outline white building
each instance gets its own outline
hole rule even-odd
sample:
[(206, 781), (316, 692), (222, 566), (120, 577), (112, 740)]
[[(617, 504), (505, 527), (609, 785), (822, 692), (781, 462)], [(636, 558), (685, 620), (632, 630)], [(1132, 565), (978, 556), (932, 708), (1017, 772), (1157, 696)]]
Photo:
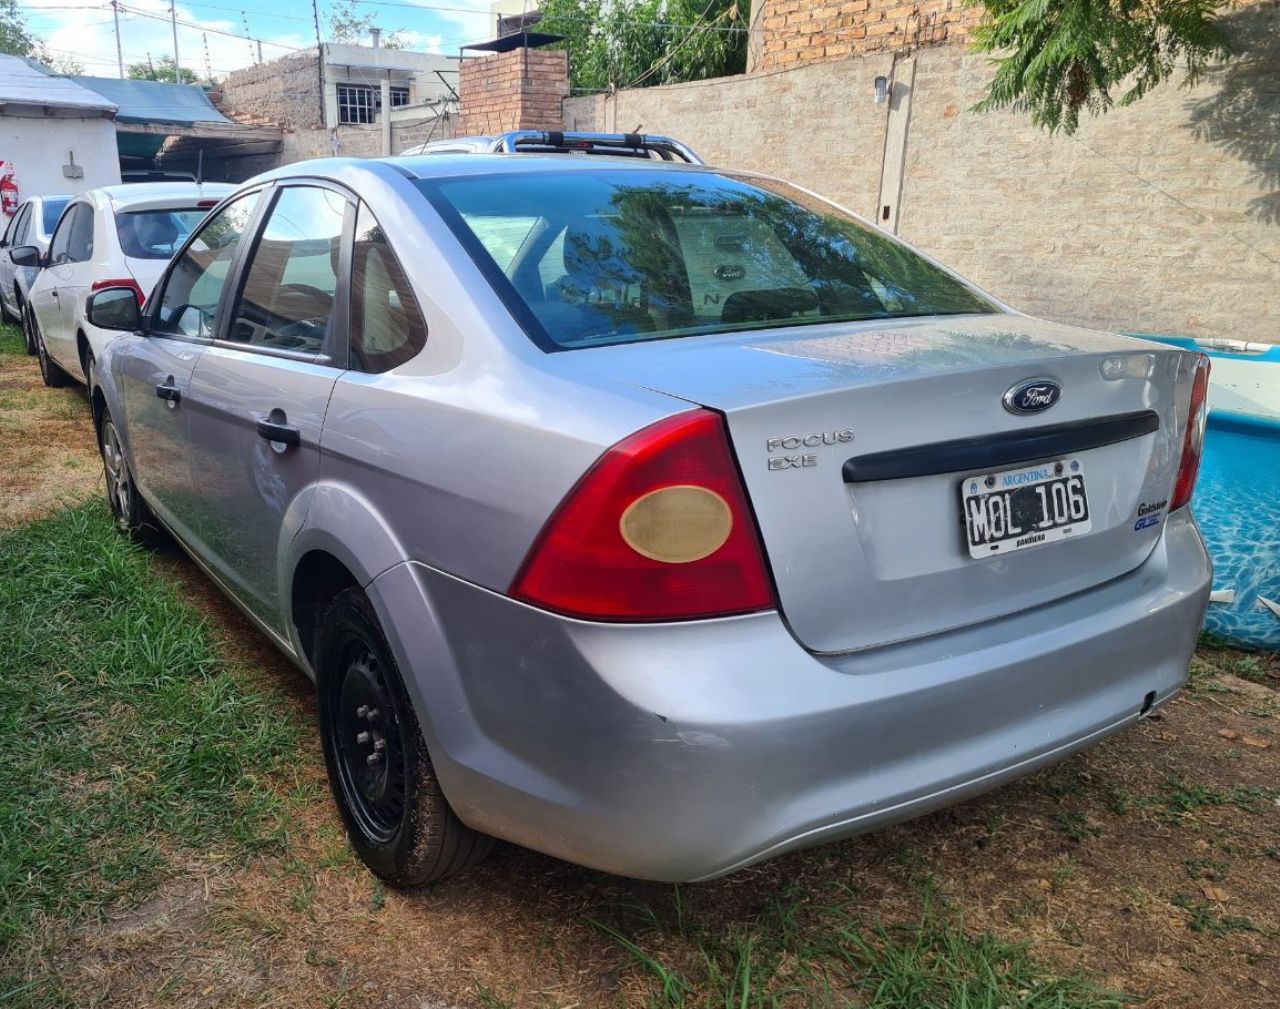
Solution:
[(9, 181), (15, 189), (18, 201), (35, 195), (70, 194), (121, 182), (114, 116), (118, 108), (107, 99), (67, 79), (51, 75), (31, 60), (0, 54), (0, 163), (0, 188), (9, 203), (14, 197)]

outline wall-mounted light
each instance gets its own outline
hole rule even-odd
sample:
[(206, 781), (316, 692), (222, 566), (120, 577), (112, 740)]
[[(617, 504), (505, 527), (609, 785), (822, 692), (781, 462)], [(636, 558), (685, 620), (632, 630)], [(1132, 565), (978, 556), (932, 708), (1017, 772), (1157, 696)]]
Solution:
[(886, 76), (881, 75), (874, 78), (874, 104), (879, 105), (884, 104), (888, 99), (889, 84)]

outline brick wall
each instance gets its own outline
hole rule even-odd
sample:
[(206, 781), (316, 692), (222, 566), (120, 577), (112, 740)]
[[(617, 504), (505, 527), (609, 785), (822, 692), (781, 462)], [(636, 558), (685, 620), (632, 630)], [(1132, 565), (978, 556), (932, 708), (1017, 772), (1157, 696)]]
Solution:
[(1077, 137), (1048, 136), (1020, 114), (975, 114), (967, 111), (982, 93), (990, 68), (987, 60), (956, 46), (930, 47), (896, 61), (890, 102), (875, 107), (870, 94), (875, 75), (889, 74), (890, 53), (876, 53), (740, 77), (567, 100), (565, 128), (635, 129), (675, 135), (715, 163), (758, 170), (792, 179), (878, 221), (886, 204), (899, 234), (1019, 309), (1041, 316), (1100, 328), (1280, 341), (1280, 138), (1266, 125), (1280, 122), (1280, 4), (1263, 2), (1222, 17), (1239, 56), (1190, 90), (1170, 81), (1130, 107), (1084, 121)]
[(517, 129), (562, 129), (561, 102), (569, 94), (567, 53), (560, 51), (517, 49), (507, 53), (497, 53), (461, 62), (459, 74), (459, 93), (461, 109), (457, 132), (461, 135), (476, 134), (495, 134)]
[(983, 14), (980, 8), (965, 7), (963, 0), (918, 0), (912, 4), (896, 0), (758, 0), (761, 9), (752, 23), (761, 36), (750, 70), (765, 70), (848, 57), (855, 54), (885, 52), (964, 39)]

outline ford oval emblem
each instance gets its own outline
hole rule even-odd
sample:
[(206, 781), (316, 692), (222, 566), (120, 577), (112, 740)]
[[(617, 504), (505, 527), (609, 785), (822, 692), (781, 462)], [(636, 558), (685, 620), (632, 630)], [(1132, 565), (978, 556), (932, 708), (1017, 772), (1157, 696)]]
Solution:
[(1009, 389), (1004, 395), (1002, 401), (1005, 409), (1016, 414), (1028, 414), (1041, 412), (1048, 409), (1058, 402), (1062, 393), (1061, 385), (1051, 379), (1034, 379), (1021, 382)]

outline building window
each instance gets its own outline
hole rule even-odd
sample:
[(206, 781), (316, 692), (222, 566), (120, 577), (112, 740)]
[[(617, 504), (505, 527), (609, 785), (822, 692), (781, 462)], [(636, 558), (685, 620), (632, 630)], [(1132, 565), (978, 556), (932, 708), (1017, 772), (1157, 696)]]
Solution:
[[(379, 86), (337, 84), (337, 97), (339, 122), (345, 124), (371, 124), (376, 122), (376, 115), (381, 106), (381, 95)], [(390, 103), (392, 108), (410, 105), (410, 89), (406, 86), (391, 86), (390, 91)]]
[(377, 94), (375, 89), (367, 86), (338, 84), (337, 89), (338, 119), (342, 124), (373, 124), (376, 118)]

